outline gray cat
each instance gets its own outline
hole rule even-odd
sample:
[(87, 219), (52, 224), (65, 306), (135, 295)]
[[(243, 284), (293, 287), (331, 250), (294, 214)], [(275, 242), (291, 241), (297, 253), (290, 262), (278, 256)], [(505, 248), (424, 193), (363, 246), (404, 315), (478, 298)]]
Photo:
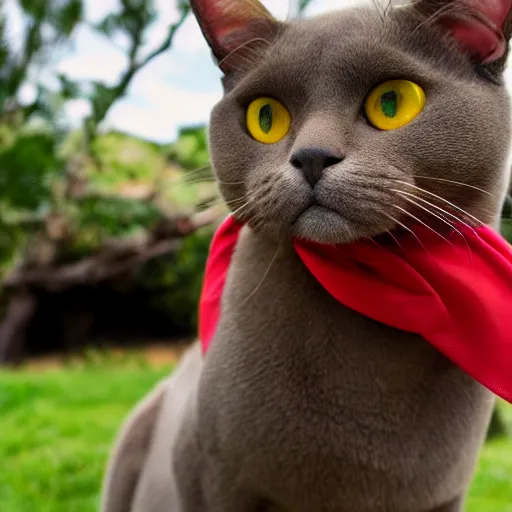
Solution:
[[(511, 134), (509, 101), (502, 78), (511, 33), (510, 0), (424, 0), (380, 13), (374, 8), (356, 8), (307, 20), (279, 23), (255, 0), (192, 0), (192, 6), (224, 77), (225, 96), (212, 112), (210, 130), (211, 155), (222, 194), (244, 227), (234, 256), (223, 297), (222, 315), (210, 350), (204, 358), (197, 344), (186, 356), (177, 371), (154, 391), (127, 420), (109, 465), (104, 489), (103, 512), (461, 512), (493, 406), (493, 396), (419, 337), (384, 326), (340, 305), (315, 281), (292, 248), (291, 237), (341, 244), (384, 233), (417, 217), (436, 229), (456, 216), (463, 222), (476, 218), (496, 228), (508, 177), (508, 157)], [(397, 105), (397, 90), (408, 101)]]

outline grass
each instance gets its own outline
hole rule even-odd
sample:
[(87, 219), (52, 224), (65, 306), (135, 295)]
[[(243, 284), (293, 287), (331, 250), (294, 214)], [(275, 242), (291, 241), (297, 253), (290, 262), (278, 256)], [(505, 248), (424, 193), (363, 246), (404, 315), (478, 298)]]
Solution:
[[(91, 362), (81, 367), (72, 367), (40, 373), (20, 372), (0, 372), (0, 409), (2, 413), (0, 424), (0, 512), (94, 512), (98, 509), (99, 489), (106, 459), (120, 423), (131, 408), (158, 380), (168, 373), (169, 369), (154, 369), (139, 359)], [(469, 497), (468, 512), (512, 512), (512, 440), (498, 440), (487, 444), (481, 457), (478, 470)], [(512, 427), (512, 406), (502, 406), (508, 422)]]
[(92, 364), (82, 367), (42, 373), (0, 373), (0, 496), (0, 512), (92, 512), (98, 510), (99, 488), (106, 460), (114, 437), (121, 421), (137, 400), (170, 370), (166, 369), (155, 370), (144, 364), (124, 362), (118, 365)]

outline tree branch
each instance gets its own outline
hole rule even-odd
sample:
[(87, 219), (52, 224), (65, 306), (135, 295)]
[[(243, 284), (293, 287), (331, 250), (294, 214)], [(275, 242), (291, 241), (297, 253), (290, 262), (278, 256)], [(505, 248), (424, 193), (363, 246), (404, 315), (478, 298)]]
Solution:
[(123, 95), (129, 83), (137, 72), (151, 62), (155, 58), (163, 53), (171, 47), (174, 36), (176, 32), (184, 22), (190, 11), (190, 8), (184, 8), (178, 21), (170, 27), (169, 32), (165, 40), (161, 44), (161, 45), (152, 52), (144, 59), (137, 64), (135, 60), (137, 50), (132, 46), (130, 53), (130, 66), (127, 71), (123, 76), (120, 83), (116, 88)]
[(171, 237), (163, 239), (151, 233), (146, 237), (123, 240), (115, 240), (109, 244), (105, 244), (95, 255), (71, 264), (62, 265), (42, 266), (32, 269), (19, 268), (4, 278), (2, 284), (6, 290), (15, 290), (21, 287), (37, 287), (53, 292), (79, 285), (97, 283), (128, 272), (149, 260), (159, 256), (177, 251), (185, 237), (201, 228), (215, 223), (222, 212), (221, 208), (214, 207), (209, 210), (200, 213), (191, 218), (177, 218), (172, 221), (173, 233), (167, 233)]

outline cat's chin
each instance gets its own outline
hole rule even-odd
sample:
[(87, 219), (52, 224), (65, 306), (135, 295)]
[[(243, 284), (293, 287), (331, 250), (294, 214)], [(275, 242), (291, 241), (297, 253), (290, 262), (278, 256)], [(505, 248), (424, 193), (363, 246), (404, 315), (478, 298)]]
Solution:
[(328, 244), (347, 244), (368, 236), (368, 233), (363, 233), (351, 222), (343, 217), (335, 211), (320, 205), (315, 205), (310, 207), (301, 214), (294, 223), (292, 227), (292, 236), (317, 243)]

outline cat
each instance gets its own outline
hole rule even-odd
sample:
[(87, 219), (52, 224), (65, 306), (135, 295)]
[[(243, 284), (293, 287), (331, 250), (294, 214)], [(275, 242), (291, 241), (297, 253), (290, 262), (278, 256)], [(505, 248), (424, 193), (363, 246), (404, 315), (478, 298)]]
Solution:
[[(204, 357), (196, 343), (175, 373), (141, 404), (124, 426), (105, 477), (103, 512), (461, 512), (494, 404), (492, 394), (439, 353), (421, 337), (382, 325), (339, 304), (314, 280), (291, 246), (292, 236), (327, 244), (343, 244), (377, 236), (418, 219), (439, 231), (455, 214), (463, 223), (475, 218), (497, 229), (509, 172), (510, 107), (503, 76), (512, 28), (510, 0), (424, 0), (383, 11), (363, 6), (304, 20), (277, 22), (257, 0), (192, 0), (191, 5), (223, 76), (224, 98), (214, 107), (209, 128), (211, 157), (222, 195), (237, 219), (245, 224), (234, 255), (223, 296), (221, 318), (209, 351)], [(397, 89), (409, 101), (398, 116)]]

